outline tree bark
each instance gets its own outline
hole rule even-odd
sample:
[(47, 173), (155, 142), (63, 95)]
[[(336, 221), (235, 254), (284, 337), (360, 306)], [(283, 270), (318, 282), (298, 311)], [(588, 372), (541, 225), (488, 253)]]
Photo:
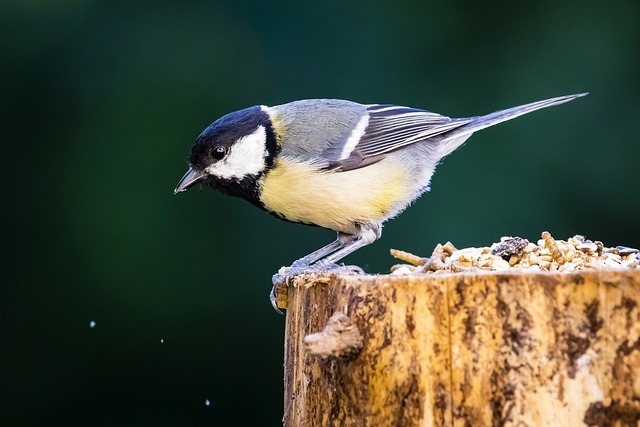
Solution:
[(285, 426), (640, 426), (640, 269), (584, 271), (569, 273), (473, 273), (430, 275), (384, 276), (341, 275), (305, 283), (303, 278), (296, 278), (297, 284), (288, 289), (285, 348)]

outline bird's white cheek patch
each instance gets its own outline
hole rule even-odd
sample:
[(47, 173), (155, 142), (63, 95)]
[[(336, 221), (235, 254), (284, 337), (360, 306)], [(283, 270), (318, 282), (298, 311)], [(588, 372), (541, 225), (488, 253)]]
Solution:
[(206, 172), (214, 176), (227, 179), (236, 178), (241, 178), (259, 173), (265, 168), (265, 157), (267, 156), (266, 141), (266, 131), (264, 126), (259, 126), (253, 133), (242, 138), (232, 145), (228, 155), (223, 159), (206, 168)]

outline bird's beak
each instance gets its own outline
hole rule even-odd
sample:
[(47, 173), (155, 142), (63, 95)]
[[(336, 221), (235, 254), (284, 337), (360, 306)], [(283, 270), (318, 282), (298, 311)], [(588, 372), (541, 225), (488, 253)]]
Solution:
[(186, 190), (205, 178), (206, 174), (205, 172), (199, 172), (193, 169), (194, 168), (190, 168), (187, 172), (181, 179), (174, 190), (174, 194), (185, 191)]

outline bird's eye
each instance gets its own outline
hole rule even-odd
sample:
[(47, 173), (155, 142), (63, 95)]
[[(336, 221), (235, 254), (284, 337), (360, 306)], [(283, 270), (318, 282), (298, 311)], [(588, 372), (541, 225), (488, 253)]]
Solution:
[(211, 157), (216, 160), (220, 160), (225, 157), (227, 151), (225, 147), (223, 146), (215, 146), (211, 151)]

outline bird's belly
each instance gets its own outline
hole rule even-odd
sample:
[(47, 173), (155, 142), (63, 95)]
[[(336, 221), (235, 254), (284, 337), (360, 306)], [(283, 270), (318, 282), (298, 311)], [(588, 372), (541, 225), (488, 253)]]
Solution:
[(267, 210), (291, 221), (313, 224), (326, 228), (347, 233), (354, 233), (358, 223), (382, 222), (398, 213), (420, 194), (418, 187), (428, 184), (414, 182), (415, 178), (406, 164), (394, 161), (388, 158), (363, 168), (342, 172), (321, 171), (309, 164), (297, 163), (290, 160), (281, 158), (278, 165), (262, 178), (260, 199)]

